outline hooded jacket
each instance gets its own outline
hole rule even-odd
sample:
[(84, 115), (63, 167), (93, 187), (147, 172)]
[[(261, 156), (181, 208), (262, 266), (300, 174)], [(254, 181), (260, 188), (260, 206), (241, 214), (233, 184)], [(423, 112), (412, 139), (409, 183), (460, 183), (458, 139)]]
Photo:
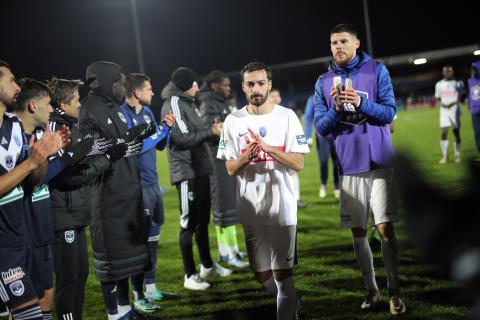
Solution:
[[(365, 53), (361, 52), (347, 65), (343, 67), (332, 62), (328, 72), (320, 76), (315, 85), (315, 94), (313, 99), (314, 109), (314, 118), (316, 130), (320, 135), (325, 136), (332, 133), (338, 157), (339, 171), (340, 175), (349, 175), (367, 172), (383, 167), (389, 166), (393, 150), (388, 124), (393, 120), (396, 110), (393, 88), (389, 74), (385, 65), (377, 62)], [(347, 77), (352, 81), (353, 87), (361, 98), (357, 112), (336, 111), (334, 103), (329, 94), (335, 76), (340, 76), (343, 83)]]
[[(228, 175), (224, 161), (216, 158), (218, 149), (219, 139), (215, 138), (208, 141), (208, 150), (213, 170), (213, 174), (210, 178), (211, 202), (213, 213), (214, 223), (221, 227), (227, 227), (236, 224), (236, 212), (235, 208), (236, 198), (236, 178)], [(224, 122), (230, 111), (228, 102), (224, 95), (213, 91), (205, 84), (197, 95), (201, 103), (199, 110), (206, 126), (211, 126), (215, 121)]]
[(184, 180), (188, 180), (212, 174), (212, 170), (209, 158), (206, 141), (214, 136), (210, 128), (204, 125), (199, 112), (194, 102), (194, 98), (186, 94), (170, 81), (162, 91), (161, 96), (165, 100), (162, 109), (162, 118), (169, 112), (173, 112), (176, 119), (176, 124), (171, 128), (170, 143), (168, 149), (168, 155), (170, 170), (170, 178), (172, 184), (176, 184)]
[[(89, 158), (86, 164), (80, 164), (72, 168), (67, 168), (63, 171), (49, 183), (51, 200), (54, 222), (54, 229), (56, 232), (74, 229), (88, 226), (90, 219), (90, 195), (88, 182), (94, 179), (110, 166), (110, 161), (104, 156), (98, 156), (93, 158)], [(50, 117), (50, 126), (52, 131), (56, 131), (63, 125), (70, 128), (72, 145), (81, 140), (81, 135), (78, 128), (77, 119), (67, 116), (61, 109), (55, 108)], [(81, 184), (72, 184), (74, 175), (82, 175)]]
[[(144, 214), (140, 184), (135, 158), (122, 158), (113, 163), (110, 168), (97, 179), (91, 189), (91, 196), (92, 218), (90, 227), (92, 238), (94, 264), (97, 278), (101, 281), (112, 281), (126, 278), (130, 276), (144, 272), (149, 266), (149, 259), (147, 251), (147, 237), (146, 220)], [(97, 137), (116, 139), (125, 137), (127, 130), (126, 122), (118, 104), (114, 101), (113, 90), (113, 85), (121, 76), (121, 66), (108, 62), (95, 62), (87, 68), (87, 80), (91, 89), (89, 93), (82, 101), (82, 107), (80, 113), (80, 130), (83, 135), (90, 133)]]

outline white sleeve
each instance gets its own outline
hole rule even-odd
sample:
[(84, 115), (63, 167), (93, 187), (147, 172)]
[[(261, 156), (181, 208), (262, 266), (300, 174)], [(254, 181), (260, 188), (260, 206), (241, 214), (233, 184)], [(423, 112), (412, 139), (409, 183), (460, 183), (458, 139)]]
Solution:
[(230, 120), (230, 116), (227, 116), (223, 125), (222, 133), (220, 137), (218, 150), (217, 154), (217, 158), (223, 160), (234, 160), (238, 158), (238, 154), (237, 154), (235, 146), (235, 142), (232, 137), (234, 136), (231, 133), (233, 129), (232, 124)]
[(289, 122), (288, 127), (288, 131), (286, 134), (286, 141), (285, 152), (309, 153), (309, 149), (303, 129), (299, 120), (295, 113), (291, 110), (289, 110), (288, 121)]
[(441, 99), (440, 86), (440, 82), (437, 82), (435, 86), (435, 98), (440, 99)]

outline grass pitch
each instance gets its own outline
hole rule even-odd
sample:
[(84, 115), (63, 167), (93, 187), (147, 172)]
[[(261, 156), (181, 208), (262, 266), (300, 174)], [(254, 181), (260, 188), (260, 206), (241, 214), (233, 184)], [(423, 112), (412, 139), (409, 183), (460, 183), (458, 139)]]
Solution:
[[(354, 257), (350, 231), (339, 228), (339, 204), (332, 194), (333, 186), (331, 177), (328, 186), (329, 196), (321, 201), (318, 197), (319, 179), (319, 167), (316, 153), (313, 148), (305, 160), (305, 169), (300, 173), (302, 198), (309, 206), (299, 211), (298, 226), (298, 245), (299, 263), (295, 272), (295, 282), (303, 301), (301, 314), (303, 319), (391, 319), (388, 310), (385, 274), (379, 248), (373, 248), (378, 283), (382, 293), (383, 303), (379, 311), (364, 313), (359, 308), (364, 295), (363, 282)], [(166, 223), (162, 228), (158, 257), (157, 286), (163, 290), (178, 293), (178, 299), (161, 302), (162, 309), (153, 316), (163, 319), (275, 319), (275, 300), (254, 281), (250, 270), (236, 271), (231, 277), (209, 280), (213, 287), (204, 292), (193, 292), (183, 288), (183, 269), (178, 242), (179, 214), (176, 188), (169, 185), (168, 166), (165, 151), (158, 155), (158, 167), (161, 185), (170, 189), (164, 196)], [(402, 294), (407, 306), (407, 314), (402, 319), (468, 319), (470, 301), (463, 288), (447, 280), (449, 276), (436, 267), (426, 264), (410, 245), (400, 221), (396, 226), (400, 244), (400, 263)], [(467, 173), (463, 164), (449, 163), (445, 165), (437, 164), (440, 157), (438, 109), (422, 109), (399, 113), (393, 138), (396, 151), (405, 150), (410, 152), (429, 181), (439, 187), (455, 192), (462, 192), (462, 183)], [(91, 267), (85, 298), (84, 319), (106, 319), (100, 287)], [(462, 159), (478, 156), (474, 144), (469, 111), (463, 106), (462, 125)], [(214, 229), (211, 223), (210, 242), (214, 259), (218, 257)], [(243, 236), (239, 227), (239, 244), (244, 251)], [(453, 160), (453, 136), (450, 132), (450, 153)]]

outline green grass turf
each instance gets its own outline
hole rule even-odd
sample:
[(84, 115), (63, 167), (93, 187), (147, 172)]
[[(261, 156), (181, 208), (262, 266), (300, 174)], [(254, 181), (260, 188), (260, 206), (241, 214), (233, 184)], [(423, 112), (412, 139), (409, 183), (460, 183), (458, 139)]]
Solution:
[[(302, 319), (390, 319), (386, 296), (386, 279), (379, 248), (375, 248), (374, 255), (377, 277), (384, 301), (379, 312), (362, 313), (359, 308), (364, 295), (363, 284), (353, 253), (350, 232), (339, 227), (339, 205), (332, 195), (332, 178), (329, 179), (329, 196), (323, 201), (318, 198), (319, 178), (318, 162), (314, 148), (305, 159), (305, 168), (300, 174), (302, 199), (308, 203), (308, 208), (299, 211), (298, 228), (298, 246), (299, 264), (295, 271), (296, 286), (302, 297)], [(158, 155), (158, 167), (161, 185), (170, 188), (170, 192), (164, 195), (166, 223), (162, 228), (158, 257), (157, 286), (164, 290), (178, 293), (178, 299), (161, 302), (162, 309), (153, 315), (161, 319), (275, 319), (275, 301), (254, 282), (250, 270), (236, 271), (231, 277), (220, 279), (211, 279), (212, 288), (204, 292), (193, 292), (183, 288), (183, 269), (178, 243), (179, 213), (176, 189), (170, 186), (168, 175), (168, 165), (165, 151)], [(425, 264), (406, 239), (402, 223), (398, 223), (397, 228), (401, 251), (400, 256), (402, 293), (407, 306), (407, 314), (403, 319), (464, 319), (468, 317), (469, 301), (462, 288), (447, 280), (448, 276), (437, 268)], [(437, 186), (452, 191), (461, 192), (466, 172), (463, 164), (459, 165), (452, 162), (442, 166), (437, 163), (440, 158), (438, 109), (422, 109), (399, 113), (393, 138), (396, 151), (407, 150), (415, 157), (417, 165), (422, 169), (429, 180)], [(101, 291), (91, 266), (85, 297), (84, 319), (106, 319)], [(462, 159), (476, 156), (469, 112), (464, 106), (462, 118)], [(214, 229), (211, 223), (210, 232), (210, 242), (214, 259), (218, 257)], [(243, 236), (239, 227), (239, 245), (244, 250)], [(453, 159), (453, 145), (451, 141), (450, 154)], [(196, 261), (199, 261), (195, 246)]]

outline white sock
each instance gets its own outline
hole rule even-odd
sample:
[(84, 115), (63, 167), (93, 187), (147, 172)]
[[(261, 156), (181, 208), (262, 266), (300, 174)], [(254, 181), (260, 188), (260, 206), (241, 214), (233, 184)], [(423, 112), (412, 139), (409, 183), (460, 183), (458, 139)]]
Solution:
[(273, 276), (266, 281), (262, 283), (262, 285), (264, 288), (266, 290), (271, 293), (276, 297), (278, 292), (277, 285), (275, 282), (273, 275), (271, 275)]
[(155, 292), (157, 290), (156, 285), (157, 284), (153, 283), (151, 284), (145, 284), (145, 292), (152, 293), (150, 292)]
[(359, 266), (361, 271), (366, 285), (367, 291), (378, 291), (378, 287), (375, 278), (375, 274), (373, 264), (373, 257), (371, 249), (367, 239), (367, 237), (353, 237), (353, 244), (357, 262)]
[(454, 153), (456, 158), (460, 156), (460, 143), (457, 143), (457, 141), (454, 145)]
[(277, 301), (277, 320), (289, 320), (293, 319), (296, 311), (297, 303), (297, 296), (294, 285), (293, 276), (288, 278), (281, 281), (274, 280), (278, 287)]
[(447, 140), (441, 140), (440, 143), (441, 146), (442, 158), (447, 159), (448, 149), (449, 141)]
[(107, 313), (107, 319), (110, 320), (116, 320), (120, 318), (122, 316), (119, 313), (115, 314), (112, 315), (112, 314)]
[(125, 315), (131, 310), (131, 306), (130, 305), (126, 305), (122, 306), (123, 305), (117, 305), (118, 314), (116, 314), (120, 316), (118, 317), (121, 317)]
[(387, 277), (387, 284), (388, 290), (390, 295), (397, 294), (399, 293), (399, 279), (398, 256), (398, 247), (396, 239), (386, 240), (382, 238), (381, 243), (381, 249), (384, 263)]

